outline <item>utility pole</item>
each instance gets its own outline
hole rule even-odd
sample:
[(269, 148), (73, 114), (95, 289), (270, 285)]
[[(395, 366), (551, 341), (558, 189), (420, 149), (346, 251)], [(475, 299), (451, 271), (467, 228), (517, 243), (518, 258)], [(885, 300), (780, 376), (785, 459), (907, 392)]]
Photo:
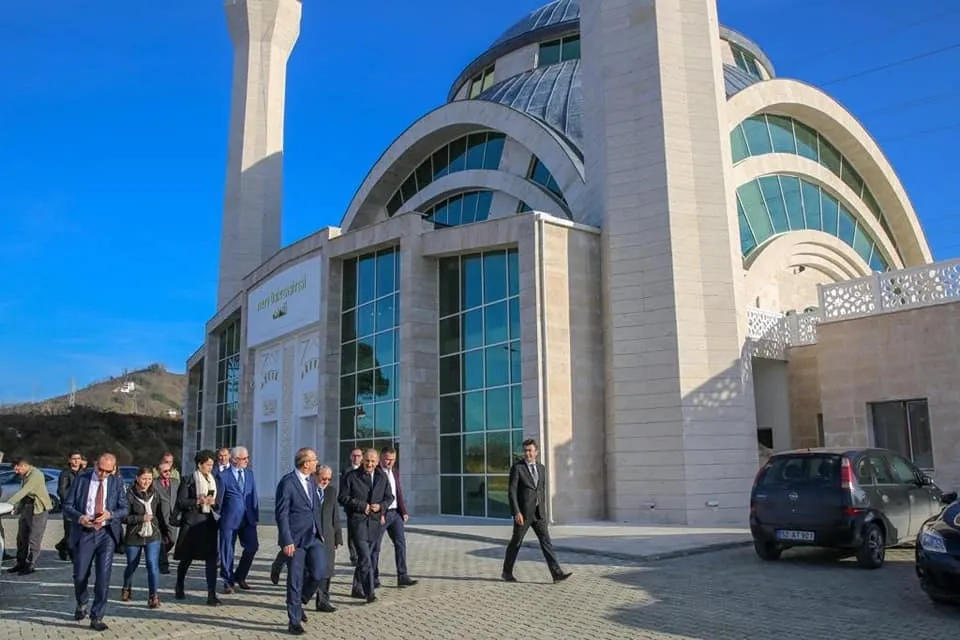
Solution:
[(76, 389), (75, 378), (71, 377), (70, 387), (70, 391), (68, 399), (68, 405), (72, 410), (76, 405)]

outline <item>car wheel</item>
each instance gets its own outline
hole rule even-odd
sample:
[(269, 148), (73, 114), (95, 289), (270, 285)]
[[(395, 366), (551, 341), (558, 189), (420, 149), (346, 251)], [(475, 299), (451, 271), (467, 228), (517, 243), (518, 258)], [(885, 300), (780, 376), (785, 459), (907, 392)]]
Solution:
[(776, 561), (781, 557), (782, 549), (779, 545), (773, 543), (758, 541), (754, 541), (754, 547), (758, 557), (765, 561)]
[(881, 528), (875, 523), (872, 522), (865, 525), (863, 531), (861, 544), (856, 553), (857, 560), (860, 566), (869, 569), (877, 569), (882, 566), (885, 558), (885, 537)]

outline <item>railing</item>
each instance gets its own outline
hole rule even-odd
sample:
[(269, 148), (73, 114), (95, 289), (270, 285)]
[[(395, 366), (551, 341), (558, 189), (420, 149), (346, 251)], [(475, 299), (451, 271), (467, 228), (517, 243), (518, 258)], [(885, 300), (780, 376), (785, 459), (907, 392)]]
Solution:
[(747, 337), (751, 340), (751, 351), (754, 356), (785, 360), (787, 347), (814, 344), (817, 338), (815, 329), (821, 320), (820, 310), (787, 314), (768, 311), (756, 308), (750, 308), (747, 313), (748, 321)]
[(862, 278), (819, 286), (819, 299), (824, 321), (855, 318), (899, 310), (924, 307), (951, 302), (960, 301), (960, 258), (927, 265), (882, 273), (876, 273)]

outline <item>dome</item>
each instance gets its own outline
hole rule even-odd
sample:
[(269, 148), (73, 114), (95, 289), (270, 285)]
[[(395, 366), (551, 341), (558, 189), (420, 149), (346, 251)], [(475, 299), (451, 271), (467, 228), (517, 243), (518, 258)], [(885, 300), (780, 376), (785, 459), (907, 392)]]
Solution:
[(509, 28), (490, 46), (492, 48), (530, 32), (567, 23), (575, 23), (579, 21), (580, 15), (580, 5), (579, 0), (553, 0), (553, 1), (535, 10)]

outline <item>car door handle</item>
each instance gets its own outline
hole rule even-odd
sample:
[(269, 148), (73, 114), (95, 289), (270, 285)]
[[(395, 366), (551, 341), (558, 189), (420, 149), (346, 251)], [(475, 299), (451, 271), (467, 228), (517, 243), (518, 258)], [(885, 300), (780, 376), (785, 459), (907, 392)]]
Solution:
[(889, 501), (889, 497), (885, 494), (881, 494), (882, 501), (885, 503), (888, 503)]

